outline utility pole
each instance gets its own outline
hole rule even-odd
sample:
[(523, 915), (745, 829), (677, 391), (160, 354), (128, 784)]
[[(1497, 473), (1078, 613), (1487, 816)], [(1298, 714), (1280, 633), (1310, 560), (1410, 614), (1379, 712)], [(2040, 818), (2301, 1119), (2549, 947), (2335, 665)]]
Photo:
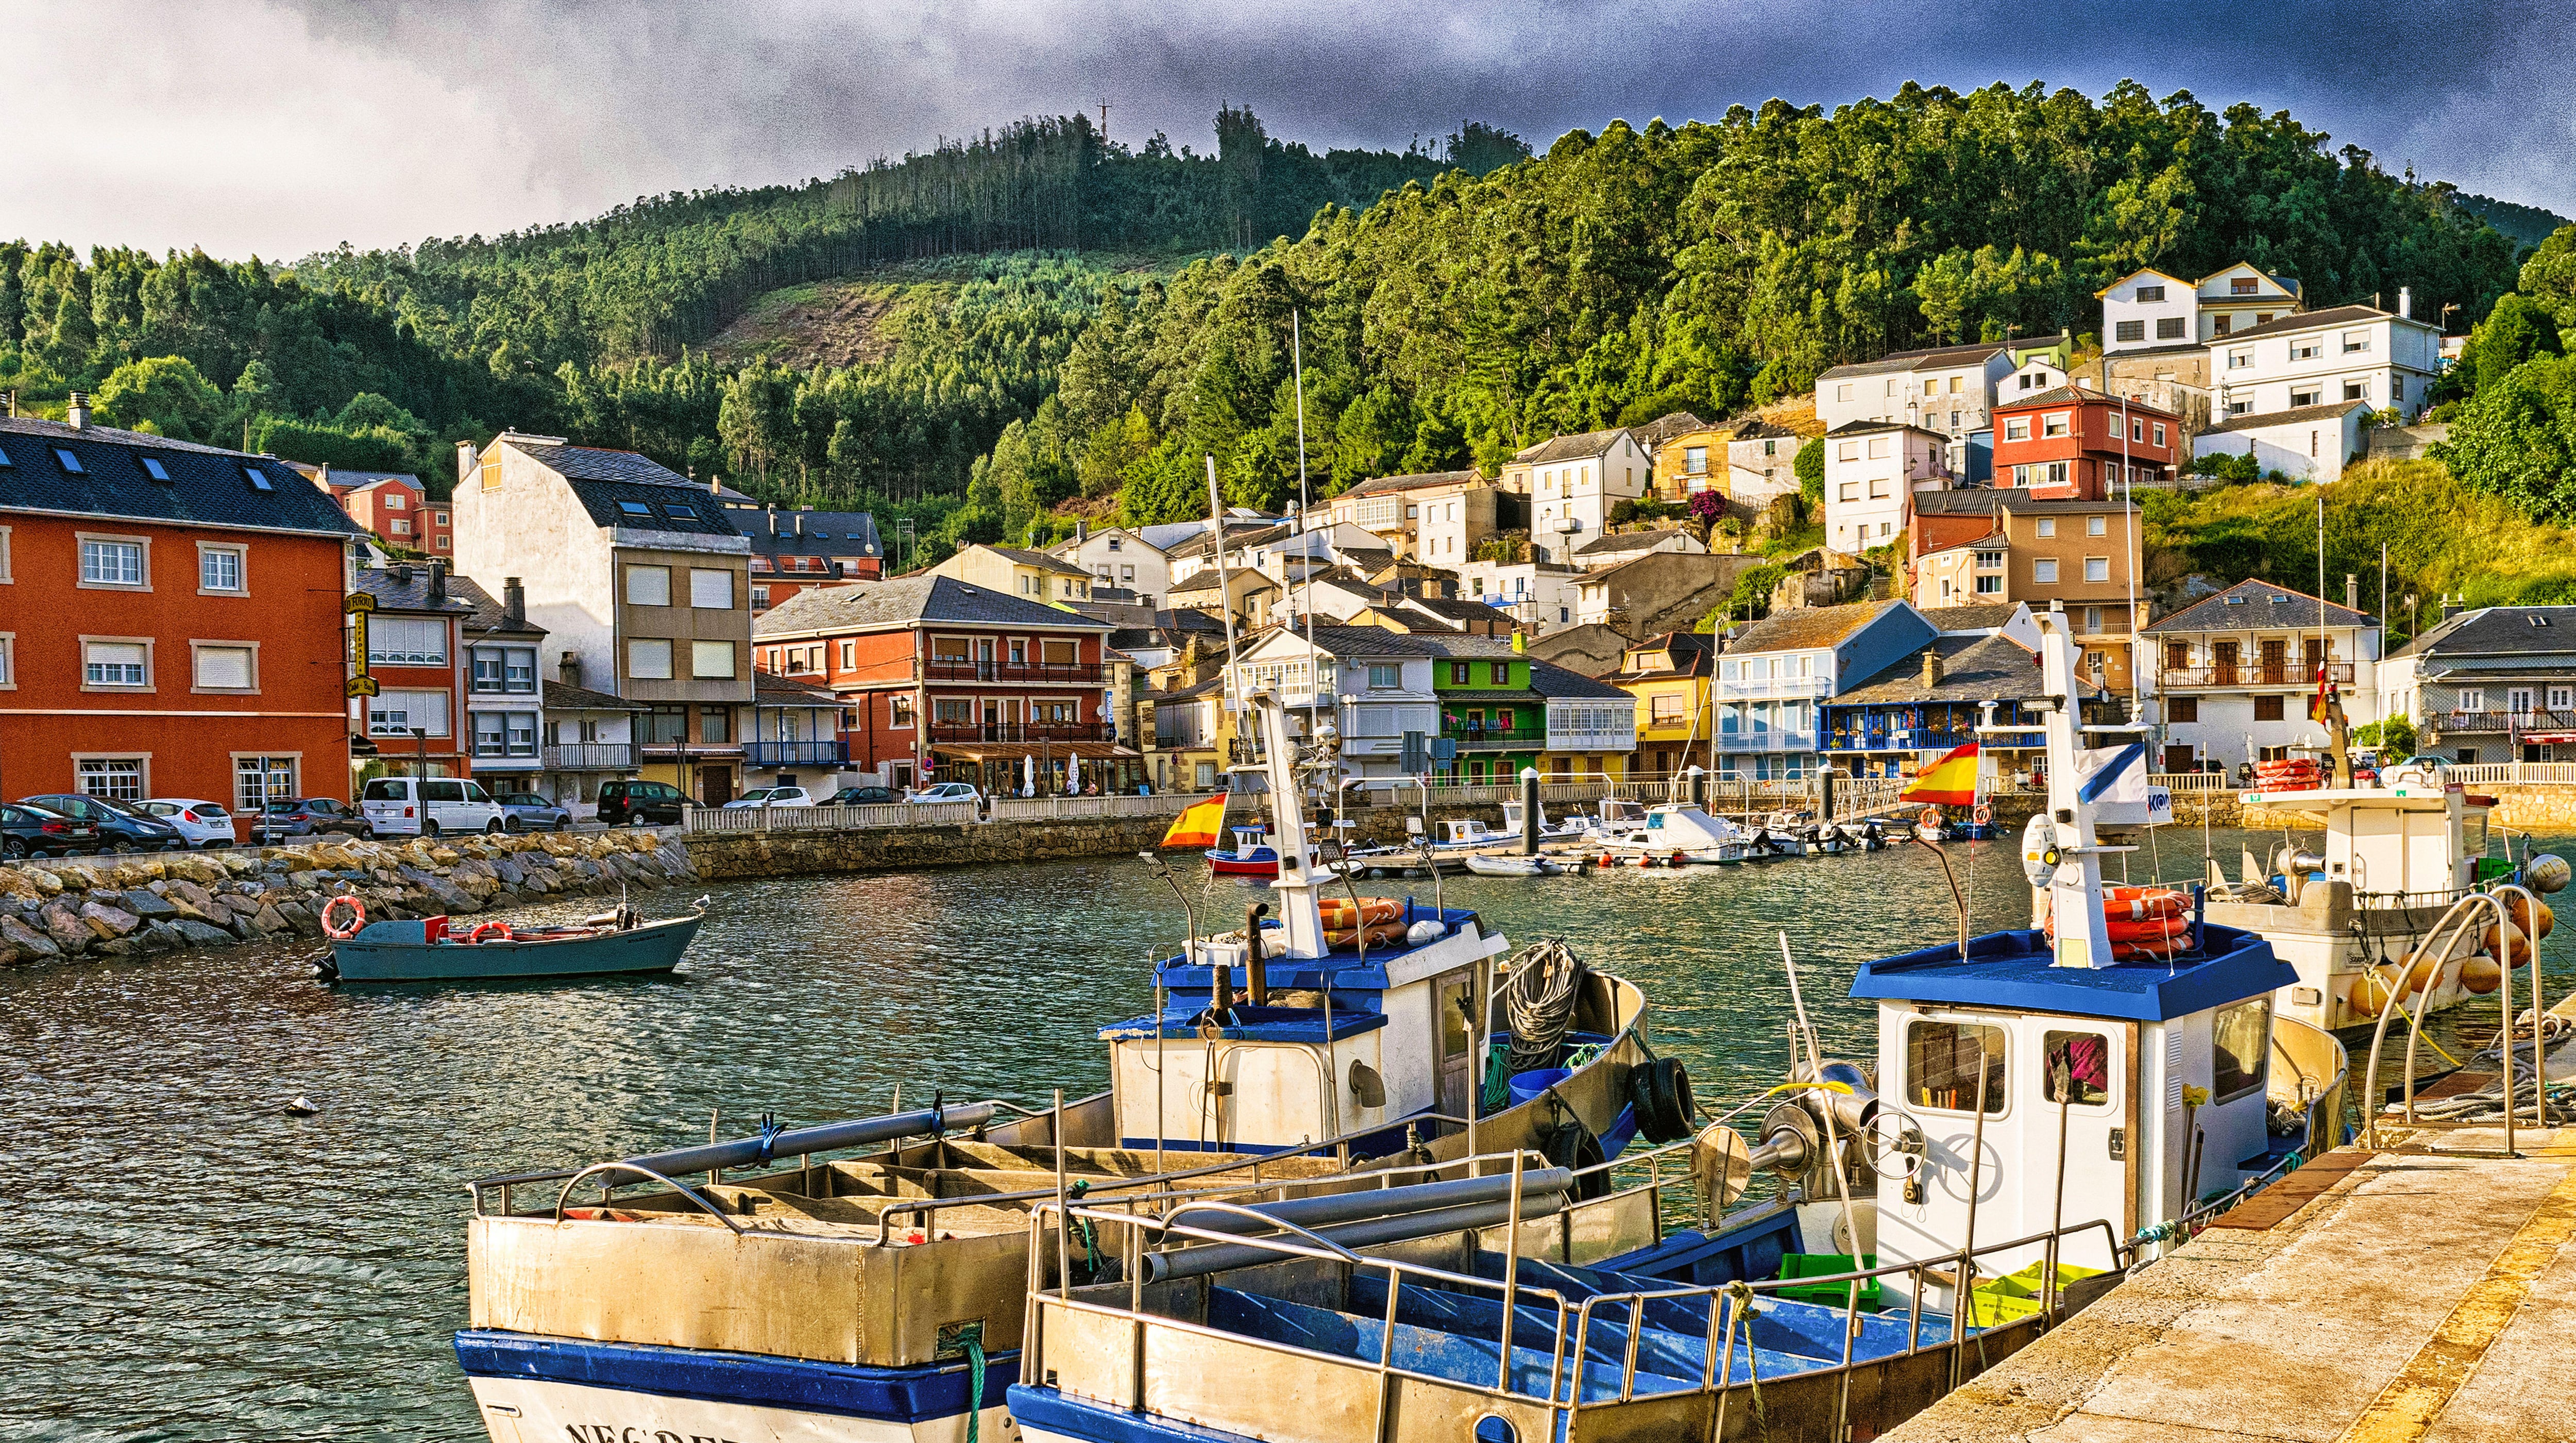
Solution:
[(1110, 105), (1104, 98), (1097, 102), (1100, 118), (1099, 127), (1101, 140), (1105, 147), (1108, 137), (1108, 120)]

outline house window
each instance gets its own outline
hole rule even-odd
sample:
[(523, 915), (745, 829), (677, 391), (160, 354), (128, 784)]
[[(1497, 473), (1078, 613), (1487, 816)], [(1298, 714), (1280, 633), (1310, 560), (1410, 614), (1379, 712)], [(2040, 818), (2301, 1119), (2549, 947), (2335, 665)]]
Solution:
[(2038, 558), (2033, 561), (2033, 581), (2039, 584), (2055, 584), (2058, 580), (2058, 561), (2054, 558)]
[(90, 687), (142, 687), (149, 684), (149, 642), (130, 640), (83, 640), (83, 683)]
[(1860, 499), (1858, 482), (1844, 482), (1839, 485), (1837, 500), (1844, 502), (1855, 502)]
[(2226, 336), (2232, 332), (2233, 315), (2221, 313), (2215, 316), (2213, 322), (2214, 333), (2219, 336)]
[(667, 606), (671, 604), (671, 574), (668, 566), (630, 565), (626, 569), (626, 601), (631, 606)]
[(243, 591), (243, 549), (235, 546), (200, 545), (200, 593), (238, 594)]
[(628, 659), (628, 677), (638, 680), (672, 680), (672, 640), (665, 638), (634, 638), (629, 640)]
[(1906, 1096), (1913, 1106), (1940, 1111), (1975, 1112), (1982, 1096), (1984, 1112), (1991, 1114), (2006, 1110), (2007, 1035), (2002, 1027), (1917, 1019), (1906, 1030)]
[(1974, 555), (1974, 567), (1979, 570), (2002, 570), (2005, 565), (2005, 553), (2000, 550), (1979, 550)]
[(2139, 342), (2145, 340), (2145, 324), (2143, 320), (2128, 320), (2115, 322), (2115, 340), (2122, 343)]
[(1886, 459), (1891, 455), (1890, 438), (1884, 436), (1868, 437), (1867, 452), (1869, 459)]
[(2368, 385), (2366, 381), (2355, 381), (2349, 380), (2343, 383), (2342, 399), (2346, 401), (2368, 401)]
[(2258, 284), (2255, 278), (2241, 277), (2232, 277), (2230, 284), (2231, 295), (2250, 295), (2258, 293)]
[(1871, 499), (1886, 499), (1889, 495), (1889, 479), (1881, 477), (1871, 479), (1869, 483), (1869, 494)]
[(240, 756), (235, 758), (236, 796), (236, 812), (258, 815), (270, 801), (288, 799), (299, 795), (296, 783), (297, 757)]
[(732, 679), (736, 674), (736, 646), (732, 641), (701, 641), (691, 642), (692, 677), (704, 679)]
[(144, 761), (140, 758), (80, 758), (75, 767), (80, 792), (84, 795), (124, 802), (140, 802), (144, 796)]
[(2252, 351), (2248, 349), (2233, 349), (2228, 352), (2227, 365), (2229, 369), (2243, 369), (2252, 367)]
[(2005, 422), (2005, 439), (2013, 441), (2028, 440), (2030, 433), (2028, 417), (2010, 417)]
[(2462, 712), (2482, 712), (2486, 710), (2484, 696), (2482, 688), (2463, 688), (2458, 691), (2454, 710)]
[(2064, 413), (2060, 413), (2043, 417), (2043, 437), (2063, 437), (2069, 434), (2069, 415)]
[(1846, 402), (1853, 400), (1854, 386), (1849, 383), (1842, 383), (1837, 386), (1836, 400)]
[(2254, 719), (2258, 721), (2281, 721), (2285, 718), (2284, 698), (2279, 694), (2257, 695), (2254, 699)]
[(479, 757), (499, 757), (505, 755), (506, 719), (502, 713), (476, 713), (473, 717), (473, 754)]
[(2038, 538), (2053, 538), (2056, 534), (2056, 523), (2055, 518), (2042, 517), (2035, 520), (2035, 533)]
[(2175, 723), (2195, 723), (2199, 722), (2197, 697), (2172, 698), (2168, 703), (2170, 720)]
[(2086, 518), (2086, 535), (2091, 536), (2102, 536), (2107, 534), (2107, 517), (2102, 515), (2093, 515)]
[(891, 729), (911, 729), (914, 725), (914, 701), (910, 696), (898, 695), (889, 698), (888, 724)]
[(1400, 688), (1400, 666), (1391, 664), (1371, 664), (1367, 666), (1368, 685), (1371, 690), (1391, 690)]
[(1837, 459), (1846, 462), (1860, 460), (1859, 442), (1847, 440), (1839, 444), (1837, 452)]
[(2370, 337), (2366, 329), (2342, 332), (2341, 341), (2341, 351), (2346, 354), (2366, 352), (2370, 349)]
[(2318, 358), (2322, 352), (2322, 344), (2320, 340), (2313, 338), (2294, 339), (2289, 346), (2289, 359), (2293, 362)]
[(2135, 288), (2134, 299), (2140, 303), (2162, 303), (2165, 299), (2166, 293), (2164, 285), (2141, 285)]
[(257, 649), (254, 645), (192, 642), (193, 688), (199, 691), (248, 692), (257, 690)]
[(1977, 595), (2001, 595), (2003, 588), (2003, 577), (1999, 574), (1992, 575), (1980, 575), (1975, 578), (1974, 588)]
[(370, 701), (368, 731), (371, 736), (404, 737), (417, 730), (427, 736), (442, 737), (449, 735), (447, 694), (439, 691), (402, 691), (388, 690)]
[(2566, 711), (2576, 704), (2576, 689), (2560, 686), (2552, 686), (2546, 689), (2546, 707), (2552, 711)]
[(448, 659), (448, 627), (442, 618), (379, 617), (371, 618), (367, 629), (369, 665), (426, 666), (446, 666)]
[(2083, 573), (2085, 581), (2094, 583), (2107, 582), (2109, 578), (2109, 566), (2107, 557), (2092, 556), (2083, 559)]
[(769, 587), (764, 585), (755, 585), (750, 588), (752, 606), (754, 610), (767, 610), (771, 604)]
[(409, 536), (411, 532), (411, 524), (407, 519), (395, 518), (390, 523), (390, 530), (394, 536)]
[(848, 671), (856, 668), (856, 651), (855, 642), (851, 640), (844, 640), (839, 643), (841, 670)]
[(705, 706), (700, 711), (700, 740), (705, 743), (724, 744), (730, 743), (732, 714), (729, 708), (721, 706)]
[(1463, 662), (1452, 662), (1450, 667), (1452, 684), (1462, 686), (1470, 684), (1473, 663)]
[(694, 569), (690, 571), (691, 608), (729, 610), (733, 608), (733, 573), (724, 569)]
[(1707, 470), (1707, 447), (1685, 447), (1684, 458), (1684, 469), (1687, 474), (1696, 476), (1705, 474)]
[(80, 542), (81, 585), (117, 587), (140, 587), (146, 585), (145, 544), (140, 541), (85, 539)]
[(2291, 408), (2297, 408), (2317, 405), (2321, 403), (2322, 388), (2313, 385), (2303, 388), (2292, 387), (2289, 396)]
[(2161, 448), (2167, 444), (2166, 429), (2164, 423), (2155, 423), (2152, 427), (2152, 444)]

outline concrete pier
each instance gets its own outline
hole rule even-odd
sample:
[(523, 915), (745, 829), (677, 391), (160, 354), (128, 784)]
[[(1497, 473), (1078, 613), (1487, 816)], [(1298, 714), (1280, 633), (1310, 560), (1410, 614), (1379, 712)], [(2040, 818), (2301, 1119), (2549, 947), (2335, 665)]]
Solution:
[(2501, 1126), (2383, 1131), (2381, 1150), (2331, 1152), (2233, 1212), (1991, 1372), (1885, 1436), (1894, 1441), (2028, 1439), (2038, 1443), (2224, 1443), (2228, 1440), (2381, 1443), (2533, 1443), (2576, 1439), (2576, 1157), (2576, 1128), (2518, 1130), (2519, 1157), (2503, 1158)]

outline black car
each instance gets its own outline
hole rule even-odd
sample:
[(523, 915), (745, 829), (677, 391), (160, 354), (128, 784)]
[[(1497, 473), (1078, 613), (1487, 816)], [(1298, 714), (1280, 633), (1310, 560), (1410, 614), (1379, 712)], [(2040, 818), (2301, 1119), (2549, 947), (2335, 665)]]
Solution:
[(80, 794), (44, 794), (20, 799), (20, 806), (32, 805), (97, 828), (100, 851), (127, 852), (142, 850), (185, 850), (189, 843), (179, 829), (113, 799)]
[(59, 855), (66, 856), (95, 849), (100, 843), (97, 827), (36, 805), (0, 805), (0, 830), (6, 833), (0, 841), (0, 854), (12, 859), (34, 856)]
[(281, 799), (267, 803), (250, 826), (252, 843), (269, 843), (296, 836), (341, 834), (356, 837), (372, 836), (372, 830), (365, 817), (346, 804), (327, 797)]
[(676, 788), (666, 783), (636, 780), (606, 782), (599, 788), (597, 818), (604, 825), (676, 825), (681, 822), (686, 798)]
[(890, 788), (877, 786), (851, 786), (843, 788), (819, 800), (816, 805), (827, 806), (892, 805), (904, 800), (900, 792)]

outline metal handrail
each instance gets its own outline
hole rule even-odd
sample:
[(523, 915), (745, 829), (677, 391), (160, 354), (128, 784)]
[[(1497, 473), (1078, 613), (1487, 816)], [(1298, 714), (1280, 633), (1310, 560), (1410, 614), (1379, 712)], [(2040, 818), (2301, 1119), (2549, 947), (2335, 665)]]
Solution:
[[(584, 1178), (596, 1173), (611, 1171), (638, 1175), (660, 1182), (706, 1211), (738, 1236), (747, 1231), (720, 1208), (692, 1189), (635, 1162), (622, 1160), (594, 1164), (575, 1173), (565, 1184), (555, 1205), (552, 1222), (557, 1225), (564, 1221), (564, 1208), (571, 1192)], [(602, 1206), (607, 1205), (605, 1186)]]
[[(2445, 958), (2453, 938), (2462, 935), (2483, 904), (2492, 915), (2500, 939), (2515, 929), (2503, 899), (2507, 893), (2519, 894), (2527, 903), (2526, 915), (2537, 921), (2539, 900), (2521, 885), (2509, 882), (2462, 897), (2444, 912), (2412, 955), (2417, 958)], [(2505, 1152), (2515, 1152), (2515, 1103), (2513, 1081), (2512, 961), (2509, 955), (2496, 959), (2500, 969), (2500, 1030), (2504, 1091)], [(2378, 1083), (2380, 1056), (2391, 1018), (2403, 1011), (2403, 997), (2391, 996), (2380, 1007), (2365, 1076), (2365, 1145), (2379, 1147), (2379, 1119), (2385, 1103)], [(2403, 1120), (2414, 1125), (2414, 1075), (2422, 1017), (2429, 1006), (2435, 983), (2428, 978), (2415, 1013), (2410, 1016), (2403, 1087)], [(2534, 973), (2533, 988), (2537, 1018), (2539, 950), (2536, 936), (2531, 942)], [(2398, 981), (2409, 981), (2419, 961), (2406, 963)], [(2541, 1117), (2546, 1117), (2546, 1084), (2540, 1094)], [(2535, 1054), (2540, 1023), (2535, 1022)]]

